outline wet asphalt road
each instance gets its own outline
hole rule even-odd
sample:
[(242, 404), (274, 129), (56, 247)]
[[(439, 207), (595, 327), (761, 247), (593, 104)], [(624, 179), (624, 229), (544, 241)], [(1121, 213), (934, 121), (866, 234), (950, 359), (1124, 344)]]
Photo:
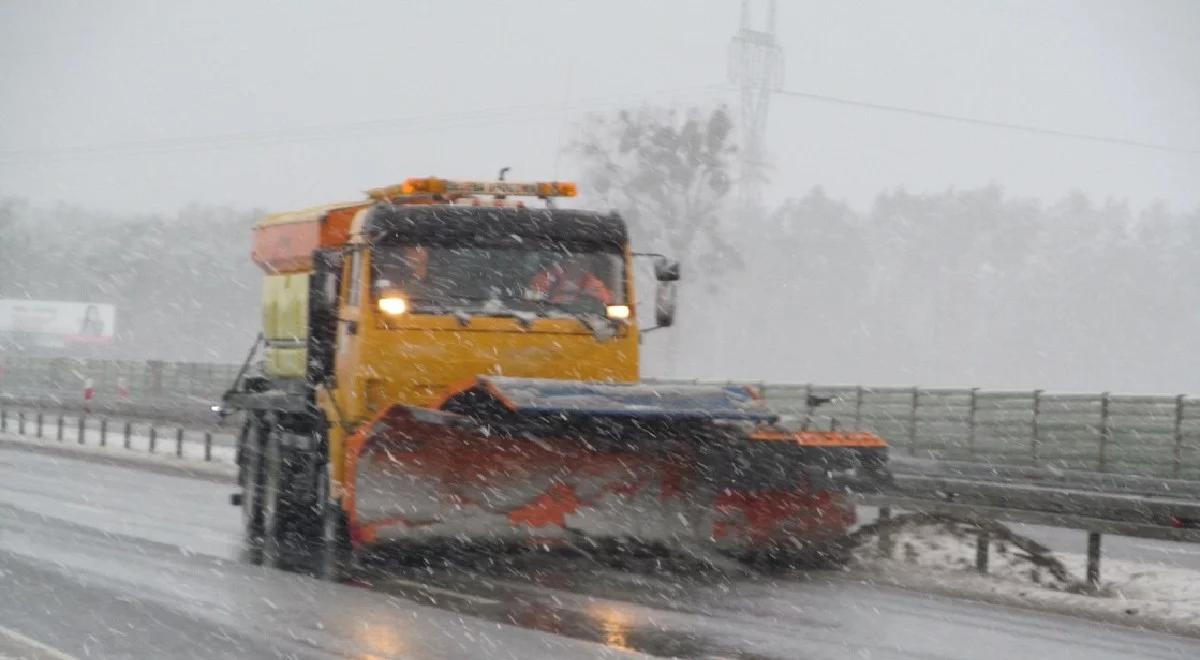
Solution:
[(857, 582), (850, 576), (818, 572), (793, 579), (739, 578), (662, 568), (654, 559), (632, 560), (624, 569), (583, 557), (526, 553), (497, 562), (482, 556), (460, 558), (447, 568), (391, 567), (364, 574), (358, 585), (329, 585), (303, 576), (242, 565), (237, 560), (239, 514), (226, 504), (230, 487), (224, 483), (0, 447), (0, 657), (257, 658), (560, 658), (660, 656), (758, 658), (1090, 658), (1200, 658), (1200, 641), (1103, 625), (1070, 618), (925, 595)]

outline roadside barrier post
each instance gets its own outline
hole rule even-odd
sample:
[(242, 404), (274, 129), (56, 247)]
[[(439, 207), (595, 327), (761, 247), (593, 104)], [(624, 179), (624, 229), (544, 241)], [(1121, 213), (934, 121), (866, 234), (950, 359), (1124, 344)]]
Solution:
[(1175, 407), (1173, 437), (1174, 441), (1172, 463), (1172, 477), (1177, 479), (1181, 477), (1183, 458), (1183, 432), (1184, 410), (1185, 395), (1181, 394), (1175, 398)]
[(175, 453), (177, 458), (182, 458), (183, 454), (183, 445), (184, 433), (183, 429), (179, 426), (176, 433), (176, 440)]
[(989, 570), (989, 556), (990, 536), (989, 532), (985, 530), (980, 530), (976, 538), (976, 557), (975, 562), (977, 571), (981, 574), (987, 574)]
[(25, 434), (25, 415), (24, 411), (18, 411), (18, 432), (21, 436)]
[(801, 430), (808, 431), (811, 423), (814, 411), (813, 398), (813, 387), (811, 383), (805, 385), (804, 392), (804, 415)]
[(892, 511), (890, 507), (879, 507), (877, 523), (879, 531), (877, 538), (877, 551), (879, 555), (884, 558), (891, 558), (894, 547), (893, 540), (889, 523)]
[(81, 445), (85, 444), (85, 433), (86, 417), (83, 415), (81, 415), (78, 420), (77, 433), (77, 443)]
[(1098, 464), (1098, 472), (1107, 472), (1107, 459), (1108, 447), (1111, 437), (1110, 408), (1110, 393), (1105, 392), (1101, 394), (1100, 407), (1100, 426), (1099, 431)]
[(207, 462), (211, 462), (212, 458), (212, 433), (207, 431), (204, 433), (204, 460)]
[(1098, 587), (1100, 580), (1101, 533), (1095, 532), (1088, 532), (1087, 543), (1087, 564), (1086, 575), (1087, 583), (1093, 587)]
[(39, 411), (36, 417), (36, 437), (40, 439), (43, 438), (43, 413)]
[(976, 423), (977, 408), (978, 388), (973, 388), (969, 391), (967, 417), (968, 445), (968, 453), (970, 458), (974, 459), (976, 455), (976, 449), (977, 421)]
[(917, 452), (917, 435), (918, 415), (919, 397), (920, 395), (919, 388), (914, 386), (911, 392), (911, 404), (908, 431), (909, 452), (910, 456), (915, 456)]
[(61, 413), (57, 417), (57, 422), (56, 441), (62, 442), (64, 438), (64, 426), (65, 422), (64, 417)]
[(864, 388), (861, 386), (856, 386), (855, 404), (854, 423), (854, 431), (862, 431), (862, 415), (864, 392)]
[(1032, 463), (1036, 466), (1040, 461), (1040, 430), (1039, 426), (1040, 422), (1041, 397), (1043, 390), (1038, 389), (1033, 391), (1032, 415), (1031, 428), (1031, 455)]
[(102, 418), (100, 421), (100, 447), (106, 447), (107, 425), (107, 418)]
[(7, 432), (8, 421), (7, 416), (7, 410), (3, 408), (0, 408), (0, 432)]
[(156, 448), (156, 431), (154, 427), (150, 425), (148, 434), (149, 442), (149, 453), (154, 453)]
[(123, 445), (125, 449), (131, 449), (131, 439), (132, 423), (129, 421), (125, 421), (123, 429)]

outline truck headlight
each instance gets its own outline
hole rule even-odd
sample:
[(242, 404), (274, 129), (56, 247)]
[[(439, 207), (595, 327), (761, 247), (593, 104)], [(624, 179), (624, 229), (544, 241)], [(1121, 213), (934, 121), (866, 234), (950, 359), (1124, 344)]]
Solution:
[(392, 295), (379, 298), (378, 303), (379, 310), (388, 315), (397, 316), (405, 313), (409, 307), (406, 299), (399, 296)]
[(606, 308), (606, 316), (611, 319), (624, 320), (629, 318), (630, 314), (630, 308), (625, 305), (608, 305)]

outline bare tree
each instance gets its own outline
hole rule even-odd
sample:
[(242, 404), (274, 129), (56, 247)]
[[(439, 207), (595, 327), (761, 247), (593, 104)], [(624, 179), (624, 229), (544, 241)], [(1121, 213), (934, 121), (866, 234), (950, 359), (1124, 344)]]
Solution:
[(733, 142), (733, 124), (726, 109), (703, 110), (695, 108), (682, 112), (666, 108), (645, 107), (635, 110), (622, 110), (613, 115), (593, 115), (584, 124), (579, 138), (571, 145), (571, 151), (583, 162), (585, 189), (625, 215), (638, 246), (668, 253), (696, 267), (694, 272), (712, 275), (742, 265), (739, 256), (721, 232), (726, 213), (725, 200), (731, 189), (731, 169), (736, 148)]

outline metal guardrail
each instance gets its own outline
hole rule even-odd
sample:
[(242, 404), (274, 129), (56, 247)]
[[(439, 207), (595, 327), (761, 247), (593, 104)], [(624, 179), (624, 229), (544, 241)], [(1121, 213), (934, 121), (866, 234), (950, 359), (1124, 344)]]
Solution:
[[(740, 383), (758, 387), (768, 404), (779, 413), (785, 424), (816, 429), (848, 429), (873, 431), (886, 439), (896, 454), (925, 459), (1029, 466), (1200, 481), (1200, 400), (1183, 395), (1128, 395), (1105, 393), (1051, 393), (1043, 391), (996, 391), (973, 389), (828, 386), (806, 384)], [(661, 381), (666, 382), (733, 382), (729, 381)]]
[[(842, 386), (740, 382), (758, 387), (786, 424), (802, 427), (870, 430), (887, 439), (895, 454), (926, 459), (1026, 466), (1200, 481), (1200, 400), (1183, 395), (1158, 396), (1099, 393), (1086, 394), (941, 388)], [(236, 364), (113, 361), (5, 356), (0, 356), (0, 397), (60, 407), (82, 402), (85, 385), (90, 382), (95, 393), (89, 407), (134, 405), (172, 410), (200, 410), (218, 401), (241, 367)], [(662, 382), (732, 382), (671, 380)]]
[(1200, 543), (1200, 482), (1013, 466), (990, 466), (977, 463), (899, 460), (893, 462), (895, 486), (886, 493), (862, 496), (860, 502), (880, 507), (879, 540), (881, 551), (892, 542), (884, 533), (894, 508), (923, 515), (944, 515), (978, 524), (976, 567), (981, 573), (988, 571), (989, 529), (997, 522), (1017, 522), (1076, 529), (1086, 531), (1087, 583), (1094, 587), (1100, 585), (1101, 535), (1110, 534), (1169, 541)]
[(118, 448), (152, 454), (171, 455), (177, 458), (232, 463), (236, 452), (236, 429), (195, 428), (182, 424), (168, 424), (161, 421), (58, 412), (0, 405), (0, 438), (7, 435), (55, 442), (60, 445), (73, 445), (81, 447)]

